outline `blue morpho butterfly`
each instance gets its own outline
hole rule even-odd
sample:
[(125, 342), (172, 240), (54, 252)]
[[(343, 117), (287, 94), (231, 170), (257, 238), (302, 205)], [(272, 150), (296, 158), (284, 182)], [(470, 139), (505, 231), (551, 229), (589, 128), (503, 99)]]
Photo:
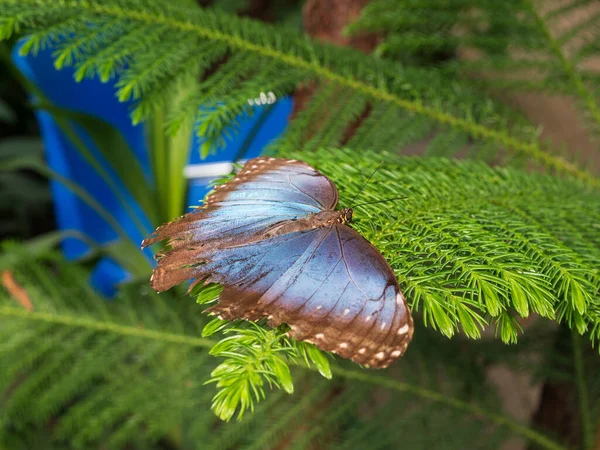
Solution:
[(168, 239), (170, 249), (157, 256), (158, 264), (151, 279), (151, 286), (158, 291), (164, 291), (188, 279), (195, 279), (194, 284), (218, 282), (224, 287), (216, 305), (208, 310), (228, 319), (241, 318), (254, 321), (266, 317), (270, 326), (286, 323), (291, 328), (289, 334), (294, 338), (313, 343), (323, 350), (334, 352), (357, 363), (378, 368), (386, 367), (404, 353), (413, 335), (413, 322), (407, 304), (392, 270), (381, 254), (358, 233), (346, 225), (352, 218), (352, 208), (333, 211), (338, 201), (338, 194), (335, 186), (329, 179), (304, 162), (268, 157), (259, 157), (248, 161), (232, 180), (215, 188), (202, 207), (158, 228), (154, 234), (142, 243), (143, 247)]

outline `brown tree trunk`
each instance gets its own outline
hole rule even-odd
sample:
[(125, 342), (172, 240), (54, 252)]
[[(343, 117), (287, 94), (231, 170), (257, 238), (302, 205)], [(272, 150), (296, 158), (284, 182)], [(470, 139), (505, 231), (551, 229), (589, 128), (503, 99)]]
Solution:
[[(580, 429), (579, 416), (577, 408), (577, 393), (575, 387), (570, 383), (565, 383), (547, 382), (543, 387), (539, 406), (532, 419), (534, 426), (543, 430), (551, 436), (557, 437), (562, 443), (568, 443), (570, 448), (581, 448), (581, 440), (579, 430)], [(536, 446), (529, 446), (530, 450), (536, 449)]]
[[(369, 54), (376, 46), (379, 41), (379, 36), (372, 34), (353, 37), (345, 36), (343, 32), (345, 27), (357, 19), (364, 7), (368, 4), (370, 0), (307, 0), (303, 8), (303, 22), (305, 33), (317, 40), (341, 46), (352, 47)], [(294, 95), (294, 108), (292, 117), (304, 107), (316, 89), (313, 85), (299, 87)], [(347, 138), (352, 135), (354, 131), (363, 120), (359, 120), (346, 131)]]
[(345, 27), (356, 20), (364, 7), (368, 4), (369, 0), (308, 0), (305, 4), (303, 9), (304, 29), (310, 36), (318, 40), (335, 44), (341, 46), (349, 46), (360, 50), (366, 53), (370, 53), (374, 49), (378, 42), (378, 37), (372, 34), (353, 37), (345, 36), (343, 32)]
[[(582, 448), (582, 427), (577, 388), (574, 379), (574, 367), (565, 367), (556, 368), (560, 371), (573, 371), (573, 380), (566, 381), (548, 380), (544, 383), (540, 400), (538, 407), (532, 418), (532, 424), (549, 435), (554, 437), (569, 448)], [(558, 360), (565, 361), (567, 365), (573, 364), (573, 352), (570, 344), (572, 332), (566, 324), (561, 324), (556, 336), (556, 340), (552, 354)], [(590, 351), (594, 352), (590, 345), (584, 348), (584, 354)], [(537, 449), (535, 445), (530, 445), (529, 450)], [(588, 372), (594, 368), (587, 367)]]

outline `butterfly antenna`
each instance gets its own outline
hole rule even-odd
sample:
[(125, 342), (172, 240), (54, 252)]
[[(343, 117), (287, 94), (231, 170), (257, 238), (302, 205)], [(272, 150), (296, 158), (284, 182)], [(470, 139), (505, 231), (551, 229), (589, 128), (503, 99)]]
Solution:
[(369, 206), (375, 204), (387, 202), (397, 200), (410, 198), (407, 196), (403, 196), (401, 197), (395, 197), (378, 201), (360, 204), (354, 206), (355, 208), (363, 206)]
[(381, 161), (381, 162), (375, 169), (371, 174), (367, 180), (361, 187), (356, 194), (352, 200), (351, 205), (348, 207), (352, 208), (354, 204), (355, 201), (359, 195), (363, 191), (365, 187), (379, 169), (382, 165), (383, 165), (384, 161)]

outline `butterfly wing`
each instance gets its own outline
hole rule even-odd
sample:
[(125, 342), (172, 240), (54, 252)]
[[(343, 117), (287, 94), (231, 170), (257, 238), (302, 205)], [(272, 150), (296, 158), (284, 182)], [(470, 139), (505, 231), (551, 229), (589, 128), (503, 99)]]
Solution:
[(207, 282), (217, 282), (224, 286), (217, 305), (209, 310), (227, 319), (243, 318), (254, 321), (267, 316), (272, 327), (286, 322), (291, 328), (290, 335), (298, 339), (312, 342), (320, 348), (372, 367), (386, 367), (404, 352), (412, 336), (413, 325), (409, 310), (391, 268), (379, 252), (355, 231), (345, 225), (337, 224), (331, 226), (295, 232), (244, 245), (231, 245), (213, 253), (208, 249), (197, 255), (200, 264), (190, 268), (188, 275)]
[(307, 164), (297, 161), (272, 158), (257, 158), (249, 161), (233, 180), (217, 188), (203, 207), (157, 229), (155, 235), (144, 241), (143, 246), (167, 239), (172, 248), (160, 256), (151, 282), (154, 289), (162, 291), (188, 279), (196, 278), (196, 282), (217, 282), (224, 286), (217, 305), (210, 309), (228, 319), (244, 318), (252, 321), (267, 317), (271, 325), (288, 324), (293, 337), (315, 343), (320, 348), (373, 367), (386, 367), (404, 352), (412, 336), (412, 319), (393, 272), (381, 254), (354, 230), (342, 224), (309, 228), (302, 226), (287, 228), (286, 234), (272, 235), (267, 232), (280, 223), (293, 224), (295, 220), (336, 207), (338, 194), (332, 182)]
[(238, 245), (262, 239), (264, 232), (277, 223), (302, 218), (336, 206), (338, 199), (338, 193), (333, 183), (326, 177), (304, 162), (279, 158), (259, 157), (248, 161), (240, 172), (229, 182), (216, 187), (215, 192), (209, 196), (202, 207), (158, 228), (154, 234), (142, 243), (143, 247), (168, 239), (172, 249), (161, 256), (151, 282), (154, 289), (162, 291), (190, 278), (191, 269), (187, 266), (198, 262), (199, 254), (209, 250), (213, 252), (233, 244)]
[[(298, 316), (287, 319), (292, 323), (297, 319), (297, 330), (293, 335), (298, 338), (312, 341), (322, 349), (335, 352), (358, 363), (376, 367), (386, 367), (403, 354), (412, 338), (413, 323), (408, 306), (392, 270), (378, 250), (354, 230), (343, 224), (337, 224), (332, 227), (314, 255), (301, 270), (293, 285), (286, 289), (284, 297), (299, 298), (302, 308), (294, 313)], [(324, 271), (322, 265), (326, 257), (329, 269)]]

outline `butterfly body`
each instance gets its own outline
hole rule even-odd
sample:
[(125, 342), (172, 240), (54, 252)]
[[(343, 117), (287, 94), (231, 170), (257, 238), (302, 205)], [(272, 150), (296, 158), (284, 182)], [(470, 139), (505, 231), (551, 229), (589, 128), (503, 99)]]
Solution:
[(372, 367), (386, 367), (403, 353), (412, 337), (413, 323), (406, 303), (392, 270), (378, 251), (358, 233), (348, 226), (353, 214), (352, 208), (334, 211), (338, 198), (337, 190), (330, 180), (305, 163), (299, 161), (263, 157), (248, 161), (240, 173), (231, 181), (215, 188), (203, 207), (157, 229), (155, 235), (145, 240), (143, 246), (167, 239), (172, 247), (160, 255), (151, 282), (154, 289), (161, 291), (193, 277), (196, 283), (220, 283), (224, 287), (217, 304), (208, 310), (228, 319), (258, 320), (266, 317), (270, 325), (289, 324), (291, 336), (316, 344), (320, 348)]
[(352, 217), (353, 212), (351, 208), (346, 208), (340, 211), (328, 210), (312, 214), (306, 218), (294, 219), (275, 225), (264, 233), (264, 238), (268, 238), (285, 234), (311, 229), (332, 226), (337, 223), (342, 224), (350, 222)]

